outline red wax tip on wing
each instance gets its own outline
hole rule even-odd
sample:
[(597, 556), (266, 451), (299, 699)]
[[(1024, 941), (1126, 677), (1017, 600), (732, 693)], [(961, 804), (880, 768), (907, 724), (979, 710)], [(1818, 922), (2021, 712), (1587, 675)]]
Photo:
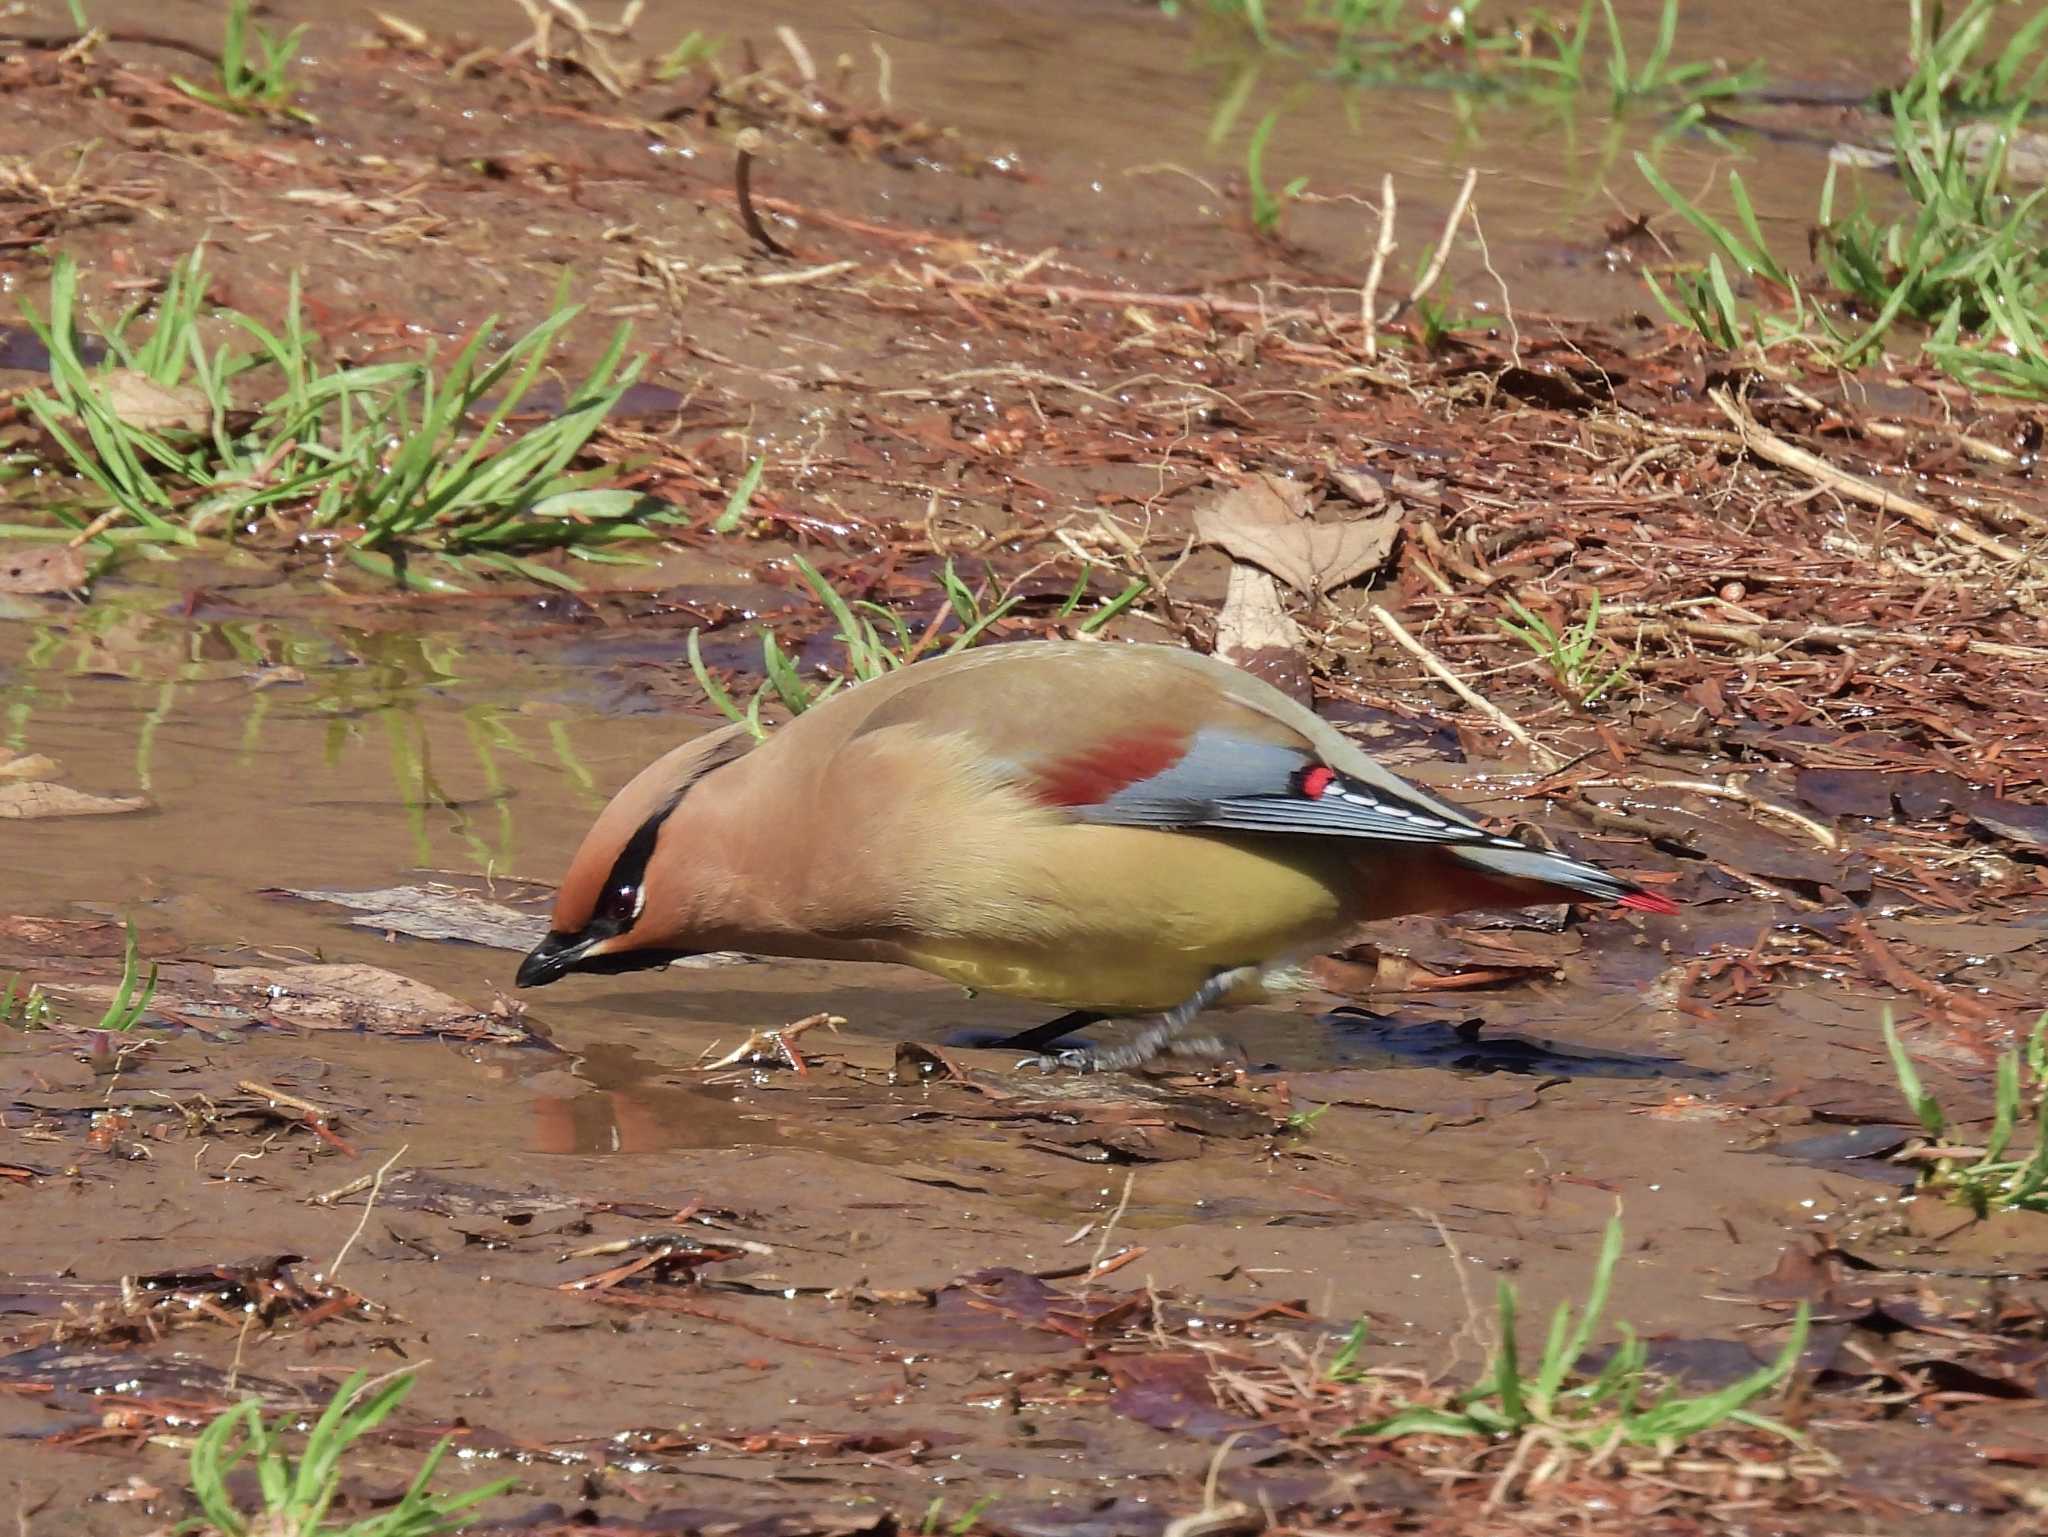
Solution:
[(1101, 804), (1122, 789), (1160, 774), (1180, 760), (1187, 750), (1189, 736), (1175, 728), (1160, 727), (1115, 735), (1082, 752), (1043, 765), (1036, 771), (1034, 793), (1039, 802), (1053, 806), (1081, 806)]
[(1320, 798), (1337, 779), (1336, 772), (1324, 765), (1316, 765), (1303, 772), (1300, 781), (1301, 793), (1310, 799)]
[(1622, 907), (1654, 914), (1674, 915), (1680, 912), (1679, 906), (1668, 897), (1647, 890), (1636, 890), (1621, 897), (1618, 904)]

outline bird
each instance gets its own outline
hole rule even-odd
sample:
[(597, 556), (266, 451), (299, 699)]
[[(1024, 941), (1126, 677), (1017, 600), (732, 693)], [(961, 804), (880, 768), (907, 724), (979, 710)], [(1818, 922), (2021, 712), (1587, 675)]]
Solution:
[(1174, 646), (1031, 639), (925, 658), (834, 693), (760, 739), (743, 723), (695, 736), (645, 768), (619, 791), (583, 837), (556, 896), (548, 932), (517, 968), (519, 987), (545, 986), (569, 974), (637, 971), (703, 952), (907, 964), (977, 992), (1034, 1000), (1065, 1012), (1004, 1044), (1043, 1048), (1101, 1020), (1154, 1015), (1128, 1047), (1041, 1054), (1040, 1065), (1134, 1069), (1162, 1053), (1215, 1054), (1216, 1042), (1184, 1040), (1187, 1024), (1209, 1007), (1237, 1007), (1308, 986), (1301, 966), (1367, 920), (1571, 901), (1674, 914), (1673, 901), (1614, 872), (1489, 831), (1465, 811), (1397, 777), (1310, 709), (1229, 661)]

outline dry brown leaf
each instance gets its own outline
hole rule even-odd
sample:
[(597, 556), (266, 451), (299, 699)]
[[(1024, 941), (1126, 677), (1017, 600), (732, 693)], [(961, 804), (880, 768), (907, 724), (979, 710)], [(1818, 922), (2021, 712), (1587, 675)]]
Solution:
[(428, 985), (375, 966), (337, 963), (215, 969), (214, 982), (221, 989), (262, 993), (264, 1013), (309, 1028), (359, 1028), (410, 1033), (478, 1018), (482, 1012)]
[(1350, 499), (1362, 507), (1378, 509), (1386, 500), (1386, 491), (1380, 482), (1364, 471), (1341, 468), (1331, 470), (1331, 479)]
[(1312, 599), (1378, 568), (1390, 552), (1400, 528), (1401, 508), (1390, 503), (1366, 517), (1321, 523), (1309, 518), (1306, 488), (1277, 476), (1256, 476), (1226, 493), (1194, 514), (1197, 538), (1220, 547), (1238, 561), (1253, 563)]
[(1278, 583), (1263, 570), (1244, 564), (1232, 566), (1218, 623), (1216, 646), (1217, 655), (1277, 688), (1305, 706), (1313, 702), (1301, 630), (1283, 606)]
[(56, 778), (62, 771), (61, 765), (54, 759), (40, 753), (20, 753), (0, 747), (0, 780), (47, 780)]
[(213, 419), (205, 394), (195, 387), (166, 387), (140, 371), (116, 368), (100, 376), (99, 383), (103, 401), (114, 416), (130, 427), (149, 432), (170, 430), (203, 431)]
[(85, 587), (89, 579), (89, 563), (83, 551), (66, 546), (9, 545), (0, 547), (0, 593), (23, 595), (71, 594)]
[(0, 818), (21, 820), (125, 813), (146, 809), (150, 803), (143, 797), (107, 797), (37, 780), (0, 782)]
[[(283, 894), (302, 900), (346, 907), (360, 914), (349, 921), (359, 926), (429, 940), (454, 940), (513, 952), (528, 950), (545, 936), (549, 923), (543, 914), (523, 911), (459, 890), (411, 886), (364, 891), (278, 888)], [(691, 970), (737, 963), (751, 959), (726, 952), (713, 952), (681, 958), (671, 964)]]

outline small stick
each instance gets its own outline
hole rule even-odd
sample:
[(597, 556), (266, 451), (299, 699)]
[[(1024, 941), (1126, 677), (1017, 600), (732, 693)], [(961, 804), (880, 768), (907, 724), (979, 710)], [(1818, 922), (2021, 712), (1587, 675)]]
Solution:
[(125, 516), (126, 509), (116, 505), (104, 511), (93, 519), (88, 525), (68, 541), (67, 548), (76, 549), (102, 534), (105, 529)]
[(1798, 812), (1762, 799), (1739, 787), (1698, 780), (1656, 780), (1630, 776), (1580, 781), (1573, 785), (1574, 789), (1614, 787), (1640, 791), (1653, 790), (1673, 790), (1733, 801), (1748, 806), (1761, 816), (1775, 817), (1802, 829), (1823, 847), (1831, 851), (1839, 851), (1841, 841), (1832, 830)]
[(1769, 432), (1721, 388), (1708, 390), (1709, 397), (1734, 426), (1746, 447), (1761, 458), (1804, 475), (1819, 484), (1883, 512), (1894, 512), (1929, 534), (1949, 538), (2014, 565), (2038, 564), (2041, 560), (1951, 515), (1840, 469), (1810, 451), (1795, 446)]
[(357, 1151), (333, 1131), (331, 1114), (318, 1105), (255, 1080), (241, 1080), (236, 1086), (244, 1092), (268, 1102), (274, 1107), (292, 1110), (300, 1115), (302, 1124), (322, 1140), (352, 1158), (358, 1156)]
[(409, 1144), (405, 1144), (380, 1167), (372, 1178), (368, 1198), (357, 1226), (346, 1241), (325, 1273), (326, 1282), (333, 1284), (341, 1263), (365, 1230), (385, 1176), (389, 1171), (409, 1149)]
[(236, 1086), (242, 1091), (280, 1106), (294, 1110), (312, 1121), (323, 1122), (329, 1120), (329, 1113), (316, 1104), (255, 1080), (240, 1080)]
[(308, 1204), (330, 1205), (340, 1199), (370, 1187), (377, 1176), (373, 1175), (363, 1175), (327, 1192), (307, 1198)]
[(1129, 1248), (1119, 1254), (1091, 1266), (1084, 1274), (1084, 1280), (1094, 1280), (1115, 1272), (1149, 1253), (1149, 1247), (1141, 1245)]
[(794, 253), (775, 239), (763, 223), (753, 202), (751, 186), (751, 166), (755, 152), (763, 142), (758, 129), (747, 129), (737, 137), (734, 188), (737, 207), (743, 227), (751, 239), (772, 254), (790, 258)]
[(230, 1397), (234, 1394), (242, 1364), (247, 1337), (257, 1318), (257, 1310), (253, 1307), (245, 1312), (241, 1329), (238, 1335), (234, 1354), (226, 1380), (226, 1392)]
[[(1814, 646), (1849, 648), (1859, 644), (1961, 650), (1968, 653), (2030, 663), (2048, 662), (2048, 648), (2009, 645), (1950, 633), (1898, 631), (1866, 626), (1809, 625), (1773, 620), (1757, 625), (1736, 625), (1677, 617), (1666, 620), (1653, 620), (1639, 626), (1643, 636), (1656, 637), (1676, 633), (1699, 639), (1745, 644), (1760, 650), (1769, 642), (1803, 648)], [(1492, 641), (1493, 637), (1473, 636), (1470, 642)], [(1638, 612), (1617, 605), (1613, 612)], [(1641, 612), (1670, 612), (1645, 608)]]
[(1417, 659), (1427, 671), (1466, 703), (1490, 720), (1550, 769), (1562, 767), (1567, 760), (1535, 739), (1513, 719), (1473, 690), (1453, 673), (1401, 624), (1391, 611), (1383, 607), (1375, 607), (1372, 611), (1374, 617), (1395, 641)]
[(1364, 355), (1369, 361), (1378, 357), (1376, 312), (1378, 292), (1387, 258), (1395, 248), (1393, 237), (1396, 207), (1396, 191), (1391, 172), (1383, 175), (1379, 229), (1366, 280), (1361, 293), (1361, 322), (1364, 339)]
[(810, 284), (858, 270), (860, 263), (849, 258), (800, 270), (767, 273), (742, 279), (746, 283), (758, 287), (772, 287)]
[(776, 27), (776, 36), (796, 66), (805, 85), (814, 87), (817, 77), (816, 66), (806, 46), (793, 28), (785, 24)]
[(801, 1035), (818, 1026), (824, 1026), (836, 1032), (846, 1021), (843, 1017), (824, 1012), (807, 1016), (775, 1030), (753, 1032), (740, 1045), (717, 1060), (703, 1066), (702, 1071), (714, 1071), (737, 1065), (748, 1060), (767, 1046), (773, 1046), (788, 1064), (800, 1073), (807, 1072), (807, 1066), (793, 1044)]
[(1086, 1274), (1091, 1278), (1100, 1273), (1115, 1228), (1127, 1209), (1133, 1190), (1135, 1178), (1135, 1169), (1128, 1173), (1119, 1202), (1104, 1225)]
[(1469, 168), (1446, 222), (1443, 234), (1424, 273), (1401, 308), (1412, 306), (1427, 294), (1439, 278), (1447, 262), (1453, 239), (1471, 201), (1478, 174), (1476, 168)]

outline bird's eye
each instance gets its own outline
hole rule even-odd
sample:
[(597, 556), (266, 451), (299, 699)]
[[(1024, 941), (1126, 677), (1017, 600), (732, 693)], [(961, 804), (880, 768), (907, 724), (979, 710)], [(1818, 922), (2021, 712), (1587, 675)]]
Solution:
[(596, 916), (601, 920), (624, 927), (630, 925), (638, 916), (644, 900), (644, 886), (636, 881), (615, 881), (607, 885), (597, 905)]
[(614, 934), (629, 931), (639, 918), (647, 902), (646, 884), (649, 866), (662, 825), (680, 797), (672, 799), (641, 824), (616, 857), (592, 913), (588, 930)]

